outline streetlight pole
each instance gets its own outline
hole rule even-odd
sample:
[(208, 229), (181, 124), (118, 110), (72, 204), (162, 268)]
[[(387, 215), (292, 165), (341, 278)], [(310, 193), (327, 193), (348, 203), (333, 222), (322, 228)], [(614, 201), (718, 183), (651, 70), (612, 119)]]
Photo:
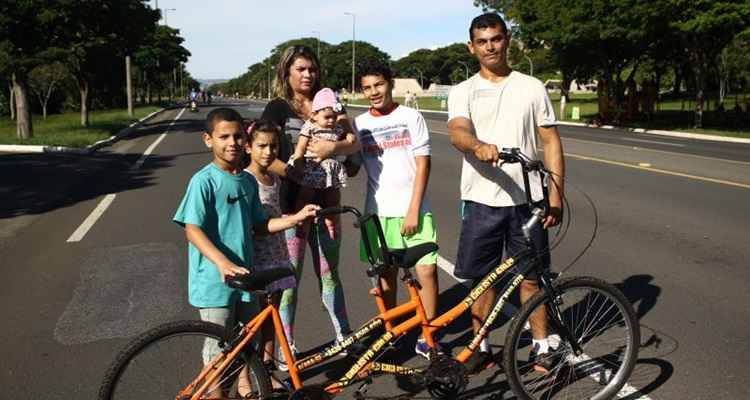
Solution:
[(165, 8), (167, 9), (163, 9), (164, 14), (164, 25), (167, 26), (168, 26), (168, 21), (167, 16), (169, 11), (176, 11), (176, 9), (174, 8)]
[(528, 55), (524, 54), (525, 59), (526, 58), (530, 65), (530, 76), (533, 76), (533, 64), (532, 60)]
[(356, 61), (355, 50), (355, 43), (356, 39), (355, 35), (356, 17), (354, 13), (346, 12), (343, 14), (352, 16), (352, 65), (351, 88), (351, 94), (353, 98), (355, 91), (355, 65)]
[(317, 52), (318, 62), (320, 62), (320, 32), (318, 31), (312, 31), (312, 33), (317, 34)]
[(268, 97), (267, 97), (270, 101), (271, 97), (271, 69), (273, 69), (273, 67), (270, 63), (270, 56), (266, 63), (267, 67), (267, 93)]
[(461, 61), (458, 61), (458, 63), (464, 66), (465, 70), (466, 80), (468, 80), (468, 67), (466, 63)]

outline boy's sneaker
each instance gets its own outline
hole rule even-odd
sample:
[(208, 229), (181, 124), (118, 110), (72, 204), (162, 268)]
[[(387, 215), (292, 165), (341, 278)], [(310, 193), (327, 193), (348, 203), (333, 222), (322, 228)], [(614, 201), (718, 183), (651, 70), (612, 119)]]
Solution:
[(433, 351), (438, 355), (444, 355), (444, 352), (440, 344), (436, 342), (434, 348), (430, 347), (428, 343), (423, 339), (419, 339), (416, 344), (414, 349), (415, 353), (429, 360)]
[(492, 354), (491, 352), (481, 351), (474, 351), (464, 365), (470, 374), (476, 374), (495, 365)]
[[(277, 367), (279, 371), (286, 372), (289, 370), (288, 366), (285, 359), (283, 351), (281, 351), (281, 348), (278, 348), (277, 363)], [(296, 358), (299, 353), (294, 343), (289, 344), (290, 349), (294, 356)]]
[(529, 357), (529, 363), (533, 365), (533, 369), (537, 372), (547, 374), (557, 368), (562, 360), (560, 353), (556, 349), (550, 348), (548, 352), (544, 353), (538, 354), (538, 345), (535, 345), (531, 351)]

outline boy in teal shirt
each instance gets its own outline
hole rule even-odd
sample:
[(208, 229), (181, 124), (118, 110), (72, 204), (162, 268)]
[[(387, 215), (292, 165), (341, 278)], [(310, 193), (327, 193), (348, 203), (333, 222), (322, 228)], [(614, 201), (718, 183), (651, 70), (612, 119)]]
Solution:
[[(206, 131), (203, 135), (204, 144), (213, 151), (213, 161), (195, 174), (191, 179), (183, 199), (172, 221), (184, 227), (189, 244), (188, 248), (189, 258), (188, 295), (190, 304), (198, 308), (202, 320), (224, 325), (229, 312), (230, 297), (236, 290), (229, 287), (224, 283), (226, 277), (252, 273), (252, 236), (279, 232), (301, 223), (306, 219), (314, 216), (319, 207), (308, 204), (296, 214), (285, 217), (268, 219), (258, 197), (258, 184), (254, 177), (243, 170), (244, 149), (247, 139), (241, 115), (235, 110), (228, 108), (217, 108), (209, 113), (206, 120)], [(248, 320), (258, 306), (248, 293), (243, 293), (240, 320)], [(205, 365), (219, 353), (218, 344), (206, 341), (202, 355)], [(243, 386), (242, 378), (239, 386)]]

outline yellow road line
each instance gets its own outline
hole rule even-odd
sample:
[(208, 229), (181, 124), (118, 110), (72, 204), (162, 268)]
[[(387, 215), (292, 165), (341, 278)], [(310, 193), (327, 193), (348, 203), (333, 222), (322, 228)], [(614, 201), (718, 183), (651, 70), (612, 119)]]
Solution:
[[(637, 165), (580, 155), (566, 152), (565, 155), (576, 159), (592, 161), (613, 165), (670, 175), (708, 182), (743, 188), (750, 189), (750, 184), (746, 184), (742, 183), (719, 179), (700, 176), (672, 171), (657, 168), (653, 168), (647, 163), (640, 163), (645, 165)], [(750, 163), (700, 156), (656, 150), (646, 149), (642, 149), (657, 152), (707, 159), (739, 164), (746, 165), (750, 165)], [(604, 145), (619, 146), (631, 148), (631, 146), (620, 145), (575, 139), (563, 139)], [(449, 134), (446, 132), (432, 129), (431, 132), (447, 135)]]
[(613, 165), (647, 171), (697, 180), (714, 183), (737, 187), (748, 189), (750, 189), (750, 184), (746, 184), (730, 181), (700, 176), (677, 172), (655, 168), (631, 164), (621, 162), (602, 159), (569, 153), (565, 153), (566, 156), (582, 160), (593, 161)]
[(638, 147), (639, 150), (641, 150), (658, 153), (674, 155), (689, 157), (703, 159), (715, 161), (720, 161), (734, 164), (745, 165), (749, 165), (750, 167), (750, 162), (746, 162), (713, 157), (703, 156), (684, 153), (661, 150), (651, 149), (635, 146), (609, 143), (593, 141), (588, 140), (571, 138), (561, 137), (562, 141), (571, 141), (589, 143), (593, 144), (613, 146), (620, 147), (624, 147), (629, 149), (633, 149), (633, 147)]

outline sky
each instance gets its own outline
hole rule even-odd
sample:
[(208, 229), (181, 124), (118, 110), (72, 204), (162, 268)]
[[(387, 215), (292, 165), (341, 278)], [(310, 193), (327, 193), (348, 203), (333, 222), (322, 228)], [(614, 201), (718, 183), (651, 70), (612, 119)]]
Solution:
[(264, 59), (275, 46), (287, 40), (303, 37), (316, 37), (319, 30), (321, 40), (333, 44), (352, 39), (352, 17), (344, 12), (355, 13), (355, 39), (369, 42), (388, 54), (395, 60), (421, 48), (435, 48), (458, 42), (468, 42), (468, 27), (472, 19), (483, 11), (470, 0), (307, 0), (149, 0), (153, 8), (157, 2), (169, 26), (178, 29), (185, 40), (183, 44), (192, 54), (187, 64), (188, 72), (197, 79), (229, 79), (241, 75), (251, 65)]

